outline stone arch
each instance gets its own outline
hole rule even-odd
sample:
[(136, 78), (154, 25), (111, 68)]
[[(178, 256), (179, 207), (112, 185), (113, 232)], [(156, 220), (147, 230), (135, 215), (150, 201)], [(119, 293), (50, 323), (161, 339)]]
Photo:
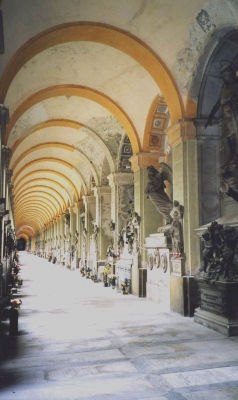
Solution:
[(143, 150), (146, 151), (158, 151), (160, 154), (162, 150), (163, 152), (163, 145), (165, 133), (164, 133), (168, 125), (169, 117), (169, 112), (167, 104), (164, 97), (158, 94), (154, 100), (151, 105), (147, 118), (144, 137)]
[(127, 132), (131, 139), (133, 146), (134, 153), (140, 150), (139, 138), (135, 128), (129, 118), (119, 105), (117, 105), (114, 101), (104, 94), (90, 88), (83, 87), (79, 85), (72, 85), (67, 84), (65, 85), (60, 85), (46, 88), (35, 93), (25, 100), (19, 106), (13, 113), (11, 117), (10, 122), (7, 126), (6, 131), (6, 135), (3, 141), (7, 144), (10, 133), (17, 121), (22, 115), (25, 112), (38, 103), (44, 100), (59, 96), (74, 96), (81, 97), (92, 100), (98, 103), (109, 110), (120, 122)]
[[(5, 96), (14, 77), (24, 64), (37, 54), (52, 46), (71, 41), (91, 41), (104, 44), (115, 48), (134, 58), (137, 62), (147, 70), (163, 93), (169, 108), (172, 123), (184, 117), (184, 109), (180, 93), (174, 80), (170, 72), (159, 57), (150, 48), (137, 38), (118, 28), (103, 24), (79, 22), (69, 23), (56, 26), (40, 33), (20, 47), (10, 60), (7, 65), (2, 75), (0, 86), (0, 103), (4, 103)], [(134, 146), (134, 141), (138, 139), (134, 137), (131, 144)]]
[[(238, 204), (226, 196), (222, 196), (219, 190), (220, 179), (218, 175), (221, 161), (220, 146), (219, 112), (215, 115), (212, 126), (208, 126), (205, 130), (205, 124), (212, 108), (218, 99), (223, 83), (220, 77), (221, 60), (227, 60), (231, 62), (236, 63), (238, 59), (238, 33), (236, 29), (229, 26), (216, 31), (204, 50), (200, 58), (200, 64), (203, 64), (203, 71), (198, 70), (198, 76), (191, 87), (190, 96), (198, 96), (197, 115), (195, 121), (198, 143), (198, 171), (200, 215), (200, 224), (206, 224), (218, 218), (222, 215), (229, 215), (238, 211)], [(198, 79), (201, 81), (198, 89)], [(189, 111), (192, 116), (192, 107)], [(188, 100), (187, 104), (192, 103)]]

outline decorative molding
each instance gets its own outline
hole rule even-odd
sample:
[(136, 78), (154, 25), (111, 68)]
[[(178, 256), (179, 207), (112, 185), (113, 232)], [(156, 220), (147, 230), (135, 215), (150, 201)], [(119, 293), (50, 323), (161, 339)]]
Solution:
[(157, 153), (137, 153), (130, 158), (132, 170), (135, 172), (139, 170), (140, 169), (144, 169), (148, 167), (146, 166), (153, 165), (157, 170), (159, 167), (159, 154)]
[(176, 123), (167, 128), (165, 132), (167, 134), (168, 138), (168, 145), (172, 147), (172, 148), (176, 146), (180, 143), (184, 141), (197, 140), (196, 133), (196, 128), (192, 119), (187, 119), (189, 120), (180, 120)]
[(109, 186), (112, 187), (115, 185), (133, 185), (134, 181), (134, 174), (130, 172), (131, 173), (127, 173), (120, 172), (116, 173), (113, 173), (107, 176), (107, 178), (109, 181)]

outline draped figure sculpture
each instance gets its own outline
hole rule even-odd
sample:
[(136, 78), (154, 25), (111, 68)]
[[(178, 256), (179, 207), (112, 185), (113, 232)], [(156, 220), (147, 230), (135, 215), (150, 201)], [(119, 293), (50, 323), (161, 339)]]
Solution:
[(160, 171), (154, 168), (152, 165), (147, 167), (148, 173), (148, 177), (149, 181), (146, 186), (145, 193), (155, 206), (157, 211), (165, 218), (167, 224), (171, 223), (172, 218), (170, 214), (173, 207), (173, 203), (168, 196), (165, 191), (165, 185), (164, 181), (167, 180), (172, 184), (172, 171), (170, 167), (165, 163), (161, 163), (161, 169)]

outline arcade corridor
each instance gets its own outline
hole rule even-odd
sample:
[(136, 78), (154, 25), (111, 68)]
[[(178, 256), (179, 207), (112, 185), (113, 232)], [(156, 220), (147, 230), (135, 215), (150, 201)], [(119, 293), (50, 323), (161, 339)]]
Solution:
[(3, 359), (0, 376), (1, 384), (0, 398), (4, 400), (33, 400), (101, 399), (200, 400), (211, 399), (215, 400), (238, 399), (238, 337), (228, 338), (193, 322), (193, 318), (185, 318), (162, 309), (157, 303), (131, 295), (124, 296), (111, 288), (104, 288), (101, 283), (96, 283), (81, 277), (79, 271), (72, 271), (25, 252), (20, 252), (21, 274), (25, 282), (17, 295), (23, 302), (19, 314), (19, 336), (8, 337), (6, 320), (2, 325), (6, 330), (2, 337), (1, 355)]

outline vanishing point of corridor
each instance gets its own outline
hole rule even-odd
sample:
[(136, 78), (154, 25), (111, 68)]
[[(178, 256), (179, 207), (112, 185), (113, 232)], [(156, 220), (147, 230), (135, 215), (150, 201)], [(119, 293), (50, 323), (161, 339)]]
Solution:
[(220, 334), (194, 323), (193, 318), (185, 318), (161, 309), (157, 303), (130, 295), (124, 296), (111, 288), (104, 288), (102, 283), (93, 283), (90, 279), (82, 278), (78, 270), (71, 271), (30, 254), (21, 251), (20, 256), (21, 274), (24, 282), (16, 297), (22, 298), (22, 306), (19, 312), (19, 332), (17, 336), (9, 336), (7, 329), (8, 320), (2, 322), (7, 331), (1, 333), (1, 355), (2, 359), (0, 376), (1, 380), (0, 400), (56, 400), (98, 399), (202, 400), (222, 400), (238, 398), (238, 337), (228, 338)]

